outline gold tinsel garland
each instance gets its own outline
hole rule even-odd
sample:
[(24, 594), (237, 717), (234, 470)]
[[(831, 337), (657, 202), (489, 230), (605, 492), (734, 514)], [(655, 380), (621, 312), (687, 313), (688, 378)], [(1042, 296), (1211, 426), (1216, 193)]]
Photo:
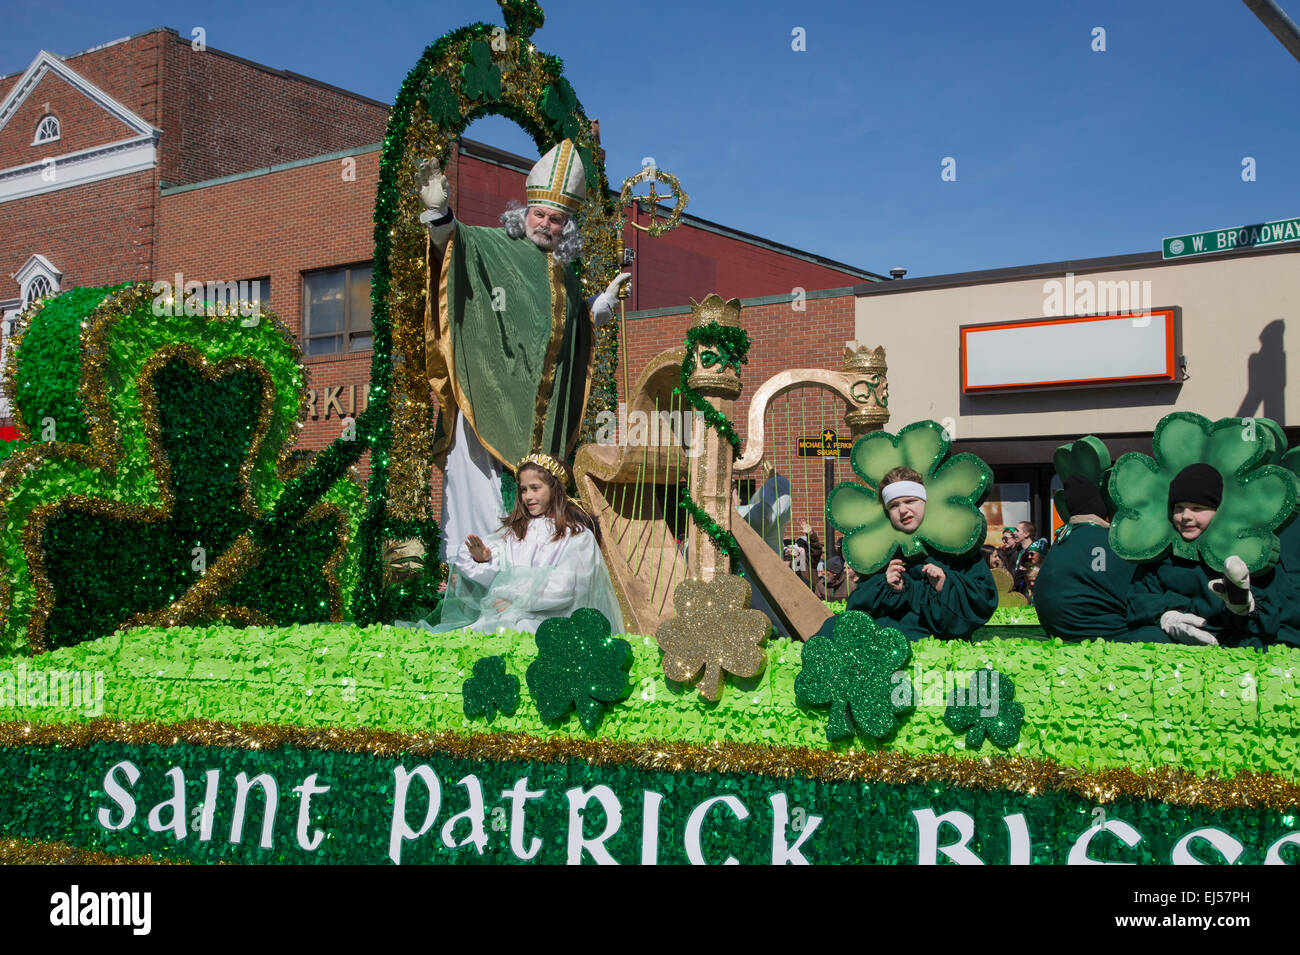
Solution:
[(400, 733), (370, 729), (324, 729), (271, 725), (236, 724), (198, 719), (173, 724), (100, 719), (83, 723), (63, 725), (24, 723), (0, 723), (0, 747), (82, 747), (98, 742), (164, 746), (185, 744), (259, 750), (283, 746), (384, 756), (445, 756), (458, 759), (521, 762), (583, 762), (595, 766), (629, 766), (646, 770), (697, 773), (751, 773), (777, 778), (799, 777), (830, 782), (851, 781), (894, 785), (938, 784), (968, 789), (999, 790), (1032, 796), (1071, 794), (1100, 805), (1126, 797), (1214, 809), (1256, 808), (1282, 810), (1300, 806), (1300, 785), (1266, 772), (1245, 771), (1229, 779), (1197, 775), (1171, 767), (1139, 772), (1126, 768), (1089, 771), (1059, 766), (1051, 761), (1012, 757), (965, 758), (942, 755), (919, 756), (887, 751), (832, 751), (719, 741), (706, 746), (658, 741), (634, 743), (514, 734)]
[(85, 849), (60, 841), (44, 842), (15, 838), (0, 839), (0, 865), (191, 865), (188, 860), (177, 858), (156, 858), (149, 856), (126, 856)]

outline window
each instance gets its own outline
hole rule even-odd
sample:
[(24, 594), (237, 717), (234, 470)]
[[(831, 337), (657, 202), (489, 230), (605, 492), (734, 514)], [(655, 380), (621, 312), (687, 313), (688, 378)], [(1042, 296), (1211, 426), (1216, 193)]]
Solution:
[(205, 301), (208, 306), (216, 306), (232, 312), (237, 310), (240, 302), (255, 303), (261, 307), (269, 307), (270, 278), (266, 276), (260, 278), (235, 282), (207, 282), (205, 288)]
[(38, 274), (28, 285), (24, 293), (23, 302), (24, 308), (41, 298), (51, 295), (55, 291), (51, 282), (47, 276)]
[(38, 145), (59, 140), (61, 135), (61, 128), (58, 118), (52, 115), (45, 115), (39, 122), (32, 145)]
[(372, 348), (370, 293), (372, 265), (364, 265), (307, 274), (304, 278), (303, 301), (303, 351), (306, 356), (362, 351)]

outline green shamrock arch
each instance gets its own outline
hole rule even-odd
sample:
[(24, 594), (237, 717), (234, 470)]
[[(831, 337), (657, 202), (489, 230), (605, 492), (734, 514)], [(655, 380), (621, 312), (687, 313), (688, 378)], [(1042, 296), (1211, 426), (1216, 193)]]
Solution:
[[(395, 604), (382, 585), (383, 541), (428, 534), (433, 514), (428, 479), (435, 425), (424, 367), (425, 229), (419, 222), (419, 165), (430, 157), (447, 162), (453, 142), (475, 119), (494, 114), (514, 121), (532, 137), (540, 155), (567, 136), (574, 141), (587, 172), (588, 200), (579, 217), (585, 243), (581, 277), (588, 295), (603, 289), (616, 272), (618, 235), (602, 154), (589, 121), (564, 73), (561, 59), (536, 50), (530, 36), (545, 21), (541, 7), (532, 0), (499, 0), (506, 26), (475, 23), (448, 33), (428, 47), (404, 80), (396, 98), (383, 143), (375, 209), (375, 241), (372, 289), (373, 354), (370, 405), (375, 409), (367, 519), (362, 529), (360, 577), (355, 601), (359, 622), (375, 622), (393, 617)], [(617, 331), (613, 323), (597, 332), (595, 368), (582, 439), (592, 441), (598, 413), (616, 408)]]
[[(939, 423), (926, 420), (907, 425), (895, 435), (882, 431), (868, 433), (856, 441), (850, 457), (853, 470), (866, 484), (844, 481), (833, 489), (827, 501), (827, 515), (833, 526), (844, 535), (844, 558), (861, 575), (879, 571), (899, 550), (907, 558), (930, 552), (958, 555), (967, 553), (986, 537), (986, 521), (978, 506), (992, 482), (992, 472), (986, 463), (971, 453), (949, 454), (951, 443), (948, 433)], [(897, 466), (909, 466), (922, 475), (927, 492), (925, 516), (916, 535), (896, 530), (888, 520), (877, 490), (884, 475)]]
[[(1154, 457), (1133, 451), (1120, 457), (1112, 471), (1108, 489), (1117, 509), (1110, 530), (1110, 546), (1124, 559), (1137, 562), (1156, 561), (1169, 552), (1184, 559), (1202, 561), (1221, 573), (1227, 557), (1234, 554), (1242, 559), (1253, 574), (1271, 567), (1279, 556), (1279, 543), (1275, 532), (1294, 510), (1300, 486), (1294, 474), (1276, 463), (1285, 453), (1285, 440), (1276, 424), (1267, 419), (1225, 418), (1214, 421), (1192, 412), (1175, 412), (1161, 419), (1152, 435)], [(1169, 522), (1168, 491), (1173, 478), (1186, 466), (1200, 461), (1214, 467), (1223, 478), (1223, 500), (1206, 531), (1194, 541), (1184, 541)]]

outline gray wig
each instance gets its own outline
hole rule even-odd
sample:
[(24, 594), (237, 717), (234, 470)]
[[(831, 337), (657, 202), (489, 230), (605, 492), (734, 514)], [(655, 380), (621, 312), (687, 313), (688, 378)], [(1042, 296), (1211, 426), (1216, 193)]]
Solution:
[[(576, 225), (573, 216), (568, 216), (562, 234), (551, 253), (552, 257), (560, 264), (565, 265), (581, 256), (583, 246), (581, 233)], [(515, 200), (511, 200), (506, 210), (500, 215), (500, 220), (510, 238), (517, 239), (526, 237), (525, 219), (528, 208)]]

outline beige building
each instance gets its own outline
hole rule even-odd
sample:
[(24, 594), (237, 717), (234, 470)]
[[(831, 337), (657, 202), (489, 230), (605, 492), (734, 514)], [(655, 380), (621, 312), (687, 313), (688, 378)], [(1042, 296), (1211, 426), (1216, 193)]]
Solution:
[(891, 426), (931, 417), (955, 434), (957, 449), (976, 452), (994, 467), (997, 482), (1029, 483), (1033, 521), (1045, 528), (1053, 450), (1061, 444), (1090, 432), (1105, 440), (1114, 458), (1129, 450), (1151, 451), (1150, 433), (1161, 417), (1173, 411), (1193, 411), (1212, 418), (1265, 415), (1284, 425), (1294, 446), (1300, 434), (1300, 396), (1286, 393), (1289, 367), (1297, 362), (1285, 350), (1288, 321), (1300, 329), (1300, 246), (1290, 245), (1163, 261), (1159, 252), (875, 283), (856, 288), (855, 332), (859, 342), (885, 345), (889, 363)]

